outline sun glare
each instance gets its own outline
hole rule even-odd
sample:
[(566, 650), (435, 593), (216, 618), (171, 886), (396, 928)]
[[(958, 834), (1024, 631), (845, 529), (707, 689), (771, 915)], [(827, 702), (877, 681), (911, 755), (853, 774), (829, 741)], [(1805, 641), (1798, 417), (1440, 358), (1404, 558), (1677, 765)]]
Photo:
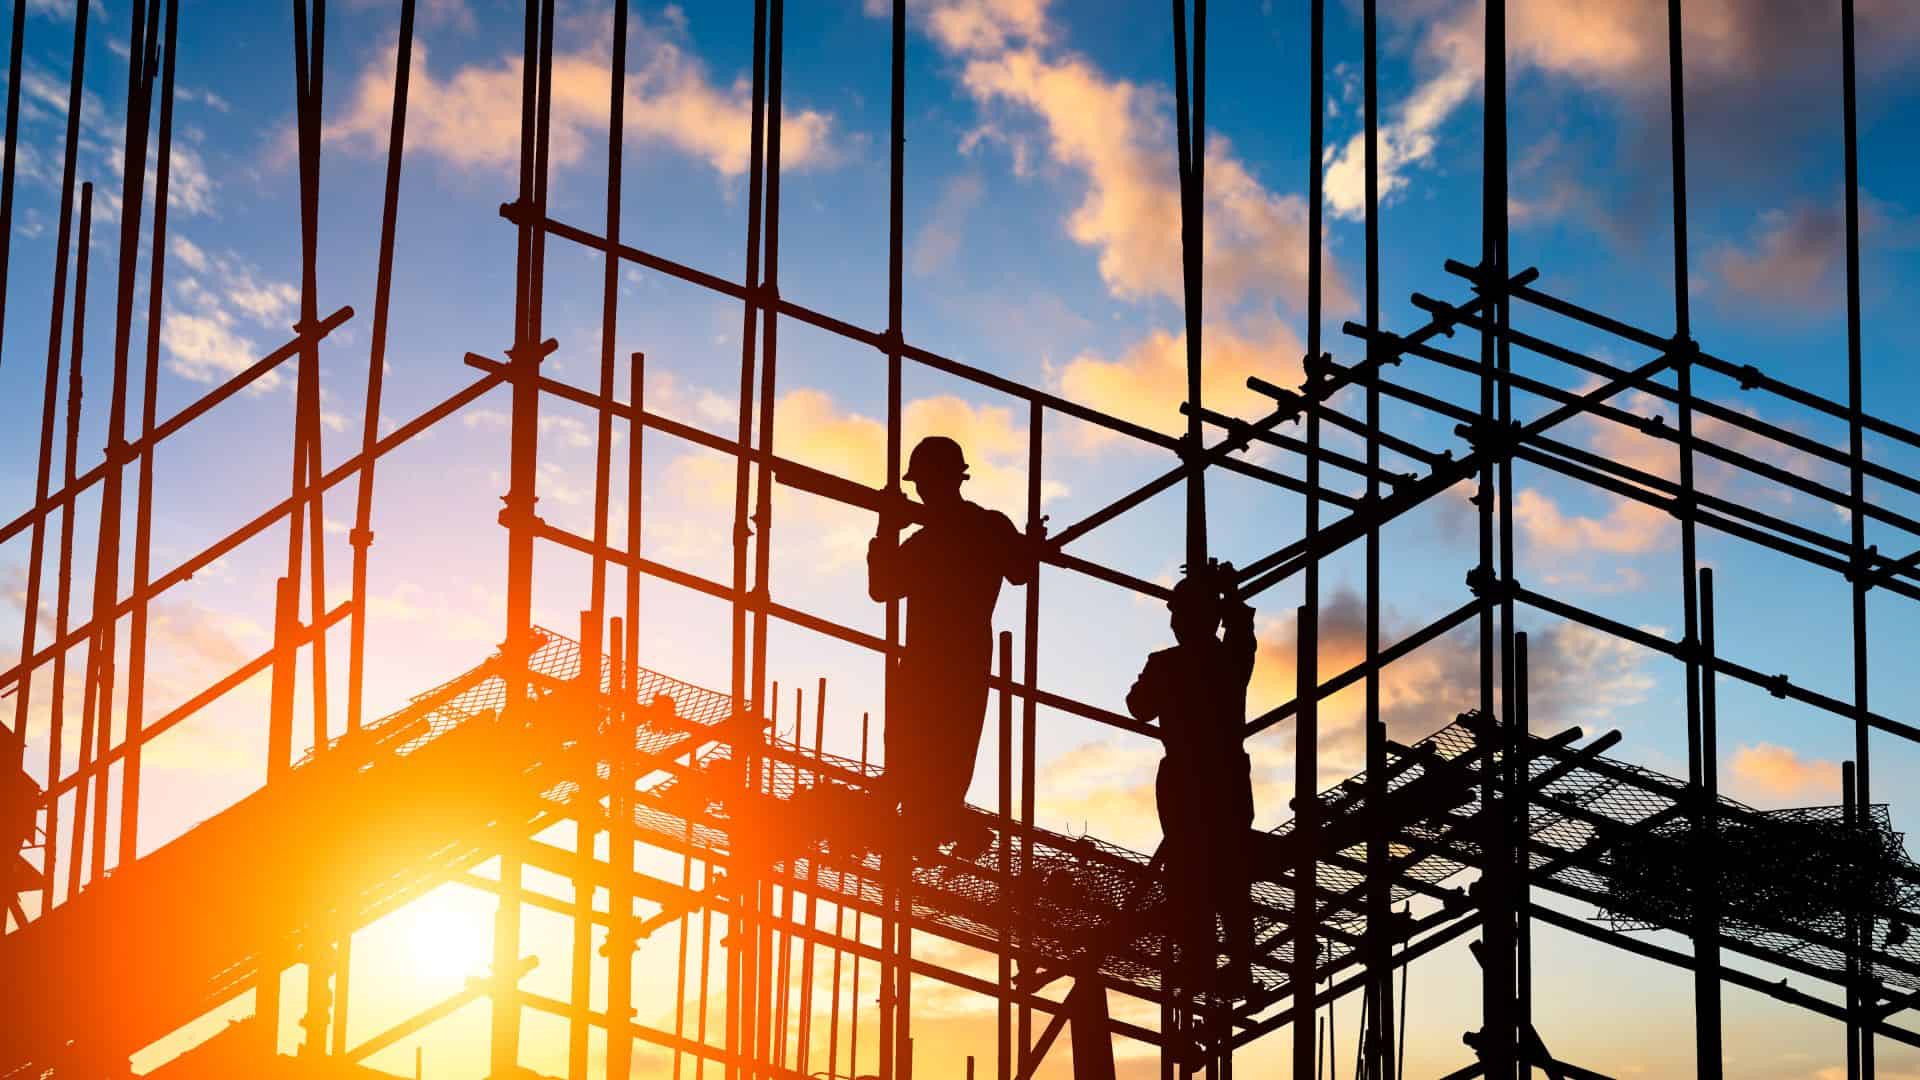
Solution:
[(448, 888), (437, 891), (403, 909), (392, 917), (391, 936), (386, 939), (396, 947), (389, 962), (422, 979), (453, 979), (486, 974), (491, 956), (492, 899), (469, 890)]

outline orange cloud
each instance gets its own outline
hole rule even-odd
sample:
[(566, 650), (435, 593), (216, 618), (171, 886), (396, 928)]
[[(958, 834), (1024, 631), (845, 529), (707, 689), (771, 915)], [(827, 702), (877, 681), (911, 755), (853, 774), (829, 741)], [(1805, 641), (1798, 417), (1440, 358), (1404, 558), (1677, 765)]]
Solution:
[(1837, 762), (1821, 759), (1804, 759), (1791, 749), (1768, 743), (1738, 746), (1728, 764), (1730, 787), (1739, 796), (1753, 801), (1786, 804), (1813, 805), (1838, 802), (1840, 793), (1840, 767)]
[[(972, 473), (964, 491), (968, 499), (1023, 521), (1027, 495), (1028, 432), (1009, 406), (977, 405), (959, 397), (944, 395), (907, 401), (902, 408), (903, 456), (923, 436), (941, 434), (960, 442)], [(828, 392), (812, 388), (795, 388), (781, 396), (776, 406), (775, 448), (778, 455), (877, 489), (885, 484), (886, 430), (885, 421), (843, 408)], [(848, 513), (844, 507), (777, 489), (775, 506), (781, 518), (802, 512), (808, 538), (820, 541), (826, 565), (842, 566), (862, 558), (873, 524), (869, 516)], [(703, 516), (732, 506), (736, 470), (732, 459), (714, 454), (691, 454), (675, 460), (672, 488)], [(1042, 484), (1043, 503), (1067, 493), (1066, 485), (1052, 480)], [(690, 535), (689, 542), (709, 543)]]
[[(1057, 380), (1064, 396), (1144, 426), (1167, 432), (1184, 431), (1187, 420), (1177, 409), (1186, 398), (1186, 334), (1157, 330), (1111, 361), (1090, 353), (1080, 354), (1062, 369)], [(1246, 388), (1246, 377), (1256, 375), (1283, 386), (1299, 382), (1303, 349), (1292, 329), (1277, 319), (1265, 319), (1247, 331), (1230, 325), (1211, 325), (1203, 332), (1203, 400), (1208, 407), (1233, 415), (1256, 416), (1272, 410), (1273, 401)], [(1104, 429), (1086, 429), (1095, 438), (1106, 434)]]

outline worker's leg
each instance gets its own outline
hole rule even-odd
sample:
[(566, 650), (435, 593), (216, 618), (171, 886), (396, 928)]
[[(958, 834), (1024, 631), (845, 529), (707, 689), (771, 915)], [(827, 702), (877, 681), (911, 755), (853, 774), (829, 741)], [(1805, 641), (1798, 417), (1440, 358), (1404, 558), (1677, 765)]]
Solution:
[(972, 820), (966, 812), (965, 798), (970, 787), (983, 732), (987, 691), (984, 681), (957, 687), (942, 704), (941, 715), (935, 721), (936, 734), (928, 740), (930, 755), (924, 780), (928, 822), (935, 835), (934, 843), (955, 842), (955, 856), (969, 859), (983, 849), (991, 836), (983, 823)]
[(1228, 954), (1227, 992), (1236, 995), (1245, 991), (1250, 985), (1253, 936), (1251, 901), (1250, 842), (1253, 814), (1250, 778), (1250, 762), (1243, 753), (1240, 757), (1241, 767), (1229, 783), (1227, 805), (1219, 833), (1215, 863), (1218, 875), (1217, 892)]
[(1216, 951), (1205, 828), (1195, 827), (1196, 780), (1174, 763), (1163, 760), (1156, 775), (1155, 796), (1163, 833), (1161, 849), (1169, 907), (1168, 927), (1176, 955), (1170, 974), (1176, 987), (1190, 991), (1204, 989), (1210, 977)]
[(887, 713), (883, 730), (884, 768), (880, 789), (881, 801), (887, 812), (898, 810), (899, 839), (911, 849), (919, 845), (919, 823), (924, 816), (922, 809), (930, 760), (936, 756), (927, 745), (929, 732), (925, 688), (927, 674), (904, 660), (896, 666), (888, 687)]

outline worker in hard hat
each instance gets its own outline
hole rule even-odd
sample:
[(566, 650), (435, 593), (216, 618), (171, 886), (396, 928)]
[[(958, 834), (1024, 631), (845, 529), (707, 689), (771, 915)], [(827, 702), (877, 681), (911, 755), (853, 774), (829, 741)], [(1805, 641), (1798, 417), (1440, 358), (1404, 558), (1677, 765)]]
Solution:
[(985, 845), (984, 829), (968, 829), (963, 808), (984, 724), (993, 643), (992, 618), (1002, 581), (1021, 585), (1033, 580), (1037, 549), (1005, 515), (962, 499), (960, 487), (970, 474), (960, 446), (951, 438), (931, 435), (914, 446), (904, 478), (914, 484), (923, 507), (923, 526), (899, 543), (893, 522), (884, 517), (868, 549), (869, 594), (874, 601), (907, 600), (905, 643), (890, 680), (883, 742), (888, 792), (915, 841), (930, 846), (952, 841), (957, 855), (969, 856)]
[[(1156, 778), (1156, 803), (1163, 831), (1162, 854), (1174, 916), (1171, 927), (1180, 958), (1174, 977), (1177, 985), (1192, 992), (1225, 988), (1237, 995), (1248, 987), (1252, 941), (1247, 837), (1253, 818), (1249, 759), (1243, 748), (1247, 694), (1256, 651), (1252, 609), (1232, 590), (1232, 565), (1210, 563), (1179, 581), (1168, 602), (1176, 645), (1151, 654), (1126, 697), (1127, 710), (1139, 721), (1158, 723), (1166, 750)], [(1225, 933), (1228, 968), (1224, 985), (1217, 978), (1216, 914)]]

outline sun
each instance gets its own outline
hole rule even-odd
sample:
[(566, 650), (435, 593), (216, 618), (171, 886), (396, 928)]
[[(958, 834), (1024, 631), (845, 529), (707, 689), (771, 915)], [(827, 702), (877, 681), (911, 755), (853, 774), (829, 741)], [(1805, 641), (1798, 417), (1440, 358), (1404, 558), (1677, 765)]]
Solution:
[(436, 890), (391, 916), (390, 935), (381, 935), (393, 950), (388, 961), (419, 979), (439, 981), (484, 975), (490, 966), (494, 900), (473, 890), (448, 886)]

